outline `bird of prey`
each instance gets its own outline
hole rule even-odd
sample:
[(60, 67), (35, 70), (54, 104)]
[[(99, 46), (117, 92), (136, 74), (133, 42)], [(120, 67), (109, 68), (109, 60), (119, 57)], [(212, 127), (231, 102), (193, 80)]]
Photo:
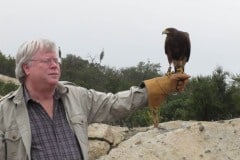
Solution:
[(191, 45), (189, 35), (187, 32), (185, 32), (178, 30), (175, 28), (166, 28), (162, 33), (162, 34), (166, 34), (165, 47), (165, 53), (167, 56), (169, 64), (169, 66), (167, 74), (171, 74), (171, 66), (173, 63), (175, 73), (179, 72), (183, 73), (184, 71), (184, 67), (186, 63), (187, 62), (188, 62), (190, 55)]
[[(168, 67), (167, 75), (168, 75), (172, 74), (171, 67), (172, 63), (173, 64), (175, 73), (179, 73), (177, 72), (183, 73), (184, 71), (184, 67), (186, 63), (189, 60), (191, 47), (189, 35), (187, 32), (180, 31), (175, 28), (166, 28), (162, 33), (162, 34), (166, 34), (165, 47), (165, 53), (167, 56), (169, 64), (169, 69)], [(158, 128), (158, 121), (159, 123), (158, 114), (158, 110), (153, 108), (152, 110), (154, 127)]]

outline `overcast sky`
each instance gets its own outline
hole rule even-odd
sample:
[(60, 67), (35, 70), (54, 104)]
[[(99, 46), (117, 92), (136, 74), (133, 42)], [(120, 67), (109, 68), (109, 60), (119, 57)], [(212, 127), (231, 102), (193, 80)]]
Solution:
[(202, 75), (211, 75), (214, 70), (217, 66), (222, 66), (224, 70), (234, 73), (240, 73), (240, 0), (145, 0), (37, 0), (0, 0), (0, 49), (4, 54), (14, 56), (19, 46), (25, 41), (37, 38), (47, 38), (55, 41), (57, 45), (61, 47), (64, 57), (68, 54), (73, 54), (89, 60), (89, 55), (92, 57), (99, 55), (104, 47), (105, 56), (101, 64), (118, 68), (135, 66), (141, 61), (145, 62), (160, 63), (163, 73), (167, 70), (168, 64), (164, 49), (165, 35), (160, 34), (167, 27), (174, 27), (189, 33), (192, 45), (189, 63), (185, 65), (185, 72), (193, 76)]

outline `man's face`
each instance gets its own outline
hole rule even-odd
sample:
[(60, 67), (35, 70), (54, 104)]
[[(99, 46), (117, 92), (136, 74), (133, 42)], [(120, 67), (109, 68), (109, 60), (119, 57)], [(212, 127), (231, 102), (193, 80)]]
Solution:
[(30, 83), (43, 86), (44, 85), (56, 85), (60, 77), (60, 68), (59, 59), (56, 53), (54, 52), (48, 52), (44, 53), (38, 53), (34, 55), (28, 65), (24, 67), (24, 70), (27, 76), (26, 79), (26, 80), (31, 82)]

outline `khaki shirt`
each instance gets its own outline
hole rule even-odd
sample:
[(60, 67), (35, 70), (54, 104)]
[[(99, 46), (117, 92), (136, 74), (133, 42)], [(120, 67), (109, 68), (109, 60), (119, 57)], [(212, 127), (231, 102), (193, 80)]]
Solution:
[[(76, 135), (82, 150), (84, 160), (88, 160), (88, 135), (87, 130), (88, 124), (96, 122), (109, 123), (118, 119), (126, 117), (136, 109), (143, 107), (147, 105), (147, 94), (145, 88), (131, 87), (130, 90), (119, 92), (115, 94), (99, 92), (91, 89), (90, 90), (73, 84), (69, 82), (59, 82), (57, 89), (61, 95), (62, 100), (65, 108), (67, 118), (71, 128), (72, 128)], [(23, 95), (23, 88), (21, 85), (16, 91), (12, 92), (0, 100), (0, 160), (31, 160), (31, 131), (27, 109)]]

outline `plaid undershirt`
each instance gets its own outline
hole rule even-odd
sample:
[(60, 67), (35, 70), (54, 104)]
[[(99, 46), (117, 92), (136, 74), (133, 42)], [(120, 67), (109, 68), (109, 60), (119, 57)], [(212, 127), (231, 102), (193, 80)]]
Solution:
[(24, 94), (28, 110), (32, 135), (31, 152), (31, 156), (32, 160), (82, 160), (81, 149), (79, 144), (74, 133), (70, 127), (66, 117), (66, 115), (63, 104), (58, 93), (55, 91), (54, 100), (54, 109), (53, 118), (50, 118), (48, 114), (40, 104), (33, 100), (31, 98), (26, 88), (24, 90)]

